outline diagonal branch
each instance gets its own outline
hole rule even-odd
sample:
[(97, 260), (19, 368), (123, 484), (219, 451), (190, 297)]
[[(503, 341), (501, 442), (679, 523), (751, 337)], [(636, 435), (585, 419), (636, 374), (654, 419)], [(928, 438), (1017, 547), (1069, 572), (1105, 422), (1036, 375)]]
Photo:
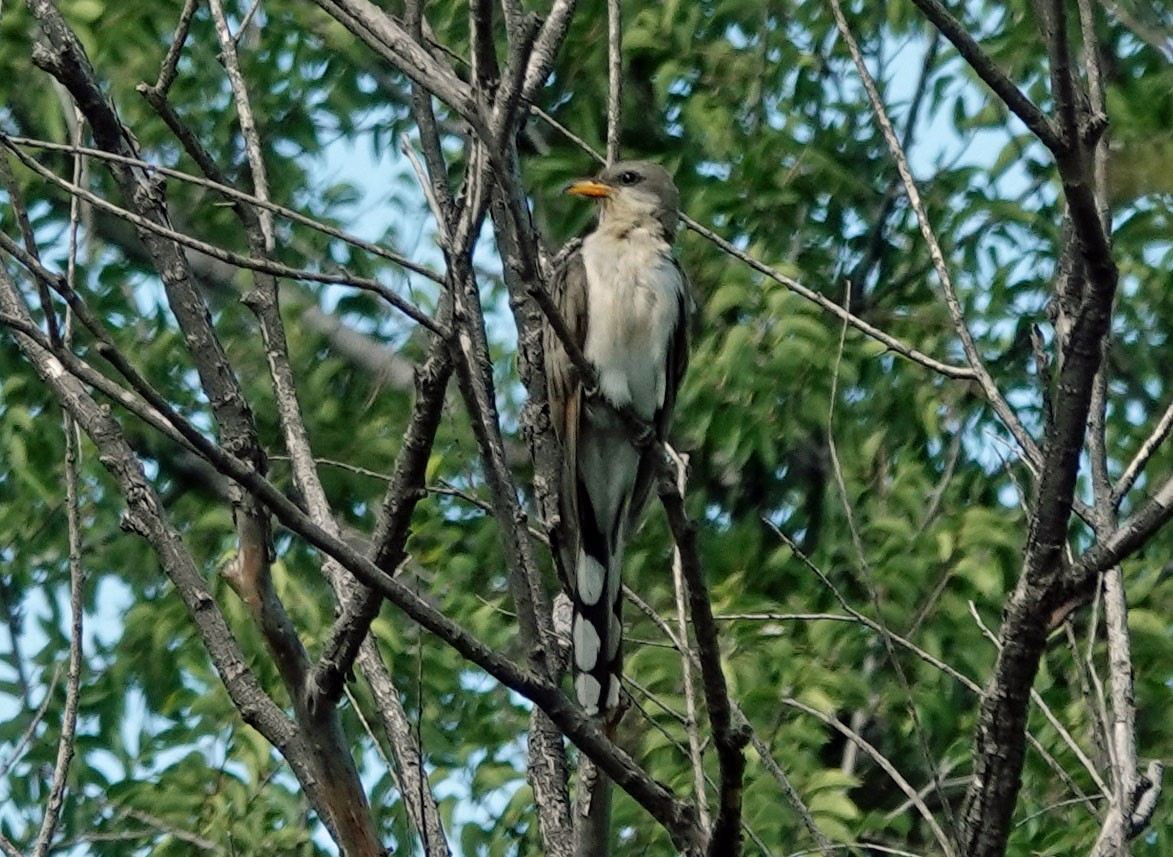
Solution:
[[(323, 801), (319, 779), (310, 760), (310, 751), (294, 724), (266, 694), (257, 681), (195, 563), (183, 544), (182, 538), (166, 518), (158, 498), (116, 422), (103, 407), (93, 400), (36, 330), (13, 282), (0, 266), (0, 312), (26, 326), (27, 331), (16, 336), (17, 343), (38, 374), (97, 447), (100, 461), (117, 481), (128, 506), (123, 526), (145, 537), (157, 554), (164, 570), (176, 588), (229, 695), (244, 720), (255, 728), (286, 758), (309, 799), (333, 834), (333, 825)], [(227, 455), (201, 436), (202, 443), (230, 459)], [(250, 466), (240, 462), (240, 468), (255, 473)]]
[(404, 73), (415, 83), (434, 95), (469, 123), (482, 139), (487, 139), (481, 115), (470, 88), (448, 67), (440, 63), (393, 18), (368, 0), (316, 0), (317, 4), (328, 14), (344, 26), (370, 49)]
[(900, 773), (888, 758), (864, 738), (834, 717), (795, 699), (784, 697), (779, 701), (784, 705), (806, 713), (832, 728), (857, 745), (883, 770), (902, 792), (926, 822), (943, 853), (949, 855), (954, 853), (949, 840), (916, 790)]
[(188, 36), (192, 20), (201, 0), (185, 0), (176, 29), (161, 67), (157, 81), (153, 88), (161, 98), (165, 98), (177, 76), (178, 63)]
[[(230, 30), (221, 0), (208, 0), (220, 46), (220, 57), (228, 77), (244, 142), (255, 194), (260, 200), (269, 201), (268, 182), (260, 138), (246, 84), (241, 70), (235, 41)], [(258, 225), (264, 240), (261, 248), (254, 248), (253, 253), (262, 248), (266, 253), (271, 253), (274, 247), (273, 221), (271, 211), (262, 208), (257, 214)]]
[[(596, 723), (551, 683), (496, 652), (420, 597), (412, 588), (391, 577), (344, 540), (327, 533), (251, 465), (225, 452), (182, 418), (168, 414), (185, 440), (218, 470), (261, 500), (283, 525), (332, 558), (415, 621), (507, 687), (529, 699), (542, 709), (566, 736), (599, 764), (600, 768), (651, 814), (667, 831), (680, 848), (695, 847), (701, 835), (691, 806), (645, 773), (633, 760), (605, 736)], [(264, 698), (265, 706), (250, 696), (237, 699), (244, 676), (256, 683), (244, 666), (242, 654), (221, 670), (219, 638), (205, 639), (234, 702), (250, 724), (271, 710), (279, 714), (293, 735), (293, 724)], [(18, 319), (0, 300), (0, 317), (10, 324), (45, 354), (45, 377), (70, 378), (79, 363), (68, 352), (54, 356), (26, 312)], [(198, 584), (188, 609), (214, 603), (185, 551), (181, 558)], [(257, 727), (284, 755), (292, 739), (275, 734), (267, 720)], [(172, 559), (179, 536), (152, 541), (166, 564)], [(154, 498), (149, 485), (141, 475), (130, 486), (138, 494)], [(312, 776), (306, 790), (316, 802), (319, 798)], [(136, 414), (153, 425), (152, 412), (143, 411)], [(287, 756), (297, 771), (304, 761)]]
[[(16, 136), (4, 136), (3, 141), (8, 144), (84, 156), (100, 160), (121, 163), (214, 191), (232, 201), (245, 203), (266, 210), (391, 262), (402, 268), (439, 284), (443, 283), (443, 277), (431, 269), (381, 245), (370, 242), (295, 210), (245, 192), (223, 180), (212, 180), (135, 158), (131, 158), (87, 147)], [(201, 156), (202, 146), (190, 147), (187, 140), (195, 140), (194, 134), (185, 126), (177, 123), (178, 117), (167, 102), (159, 101), (152, 89), (143, 85), (138, 90), (161, 115), (164, 120), (200, 165), (202, 169), (215, 167), (206, 151)]]
[(987, 368), (969, 330), (942, 251), (922, 202), (902, 146), (893, 128), (882, 100), (844, 15), (839, 0), (830, 0), (837, 27), (847, 46), (862, 82), (883, 137), (895, 162), (903, 185), (929, 252), (951, 320), (969, 365), (986, 400), (1015, 439), (1030, 467), (1036, 471), (1041, 461), (1041, 455), (1036, 444), (1002, 394)]
[(749, 726), (735, 720), (721, 661), (717, 624), (713, 617), (709, 594), (700, 563), (696, 540), (696, 526), (688, 517), (682, 501), (686, 467), (682, 459), (669, 447), (665, 448), (676, 472), (670, 489), (662, 490), (661, 497), (673, 536), (680, 553), (682, 570), (686, 579), (690, 610), (697, 641), (697, 654), (701, 668), (702, 683), (717, 752), (720, 777), (718, 811), (706, 851), (710, 857), (741, 854), (741, 801), (745, 762), (744, 749), (750, 738)]
[(996, 65), (960, 21), (951, 14), (939, 0), (913, 0), (914, 3), (950, 42), (980, 78), (1051, 152), (1057, 152), (1067, 145), (1050, 119)]
[(1117, 507), (1133, 486), (1153, 455), (1173, 431), (1173, 403), (1169, 403), (1153, 431), (1143, 442), (1112, 489), (1111, 500), (1113, 507)]
[[(49, 182), (75, 196), (134, 225), (153, 260), (158, 260), (157, 248), (170, 242), (178, 247), (185, 247), (240, 268), (290, 279), (349, 286), (373, 293), (418, 323), (434, 332), (442, 332), (428, 315), (378, 281), (354, 276), (347, 273), (328, 274), (294, 268), (266, 259), (239, 254), (189, 236), (177, 230), (167, 222), (160, 222), (129, 209), (114, 204), (86, 189), (61, 178), (35, 160), (16, 149), (1, 132), (0, 142), (16, 155), (20, 161)], [(127, 166), (143, 163), (140, 158), (130, 156), (109, 159), (112, 165)], [(177, 257), (184, 259), (182, 269), (168, 269), (171, 274), (190, 275), (190, 263), (181, 251)], [(198, 306), (204, 305), (197, 292)]]
[(55, 766), (44, 815), (33, 852), (33, 857), (45, 857), (49, 852), (60, 816), (65, 794), (66, 780), (75, 751), (82, 659), (83, 604), (85, 575), (82, 562), (81, 528), (78, 492), (78, 462), (80, 451), (78, 432), (72, 416), (66, 413), (64, 420), (66, 451), (65, 459), (68, 542), (68, 558), (70, 573), (70, 643), (66, 698)]
[[(417, 374), (417, 396), (403, 444), (385, 494), (378, 526), (373, 537), (371, 556), (373, 562), (387, 574), (393, 574), (406, 557), (406, 546), (412, 515), (419, 500), (425, 495), (424, 482), (425, 471), (441, 416), (452, 365), (448, 342), (437, 337), (428, 358)], [(355, 659), (381, 604), (381, 597), (364, 588), (344, 601), (341, 614), (330, 630), (320, 658), (309, 680), (309, 692), (314, 696), (314, 707), (333, 706), (341, 696), (346, 675)]]

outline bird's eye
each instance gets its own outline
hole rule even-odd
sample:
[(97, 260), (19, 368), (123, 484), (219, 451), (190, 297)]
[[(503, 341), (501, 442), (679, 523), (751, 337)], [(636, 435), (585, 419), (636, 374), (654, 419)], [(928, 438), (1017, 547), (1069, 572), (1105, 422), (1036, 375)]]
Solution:
[(621, 174), (620, 179), (621, 183), (626, 186), (631, 186), (636, 184), (640, 181), (640, 177), (635, 171), (626, 171)]

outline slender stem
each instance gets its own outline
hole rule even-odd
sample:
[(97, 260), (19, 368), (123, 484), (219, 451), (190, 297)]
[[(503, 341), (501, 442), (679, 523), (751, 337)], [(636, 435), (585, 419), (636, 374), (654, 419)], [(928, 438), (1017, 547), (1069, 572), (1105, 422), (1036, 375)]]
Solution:
[(1064, 147), (1065, 143), (1049, 118), (1003, 73), (961, 22), (951, 14), (939, 0), (913, 0), (914, 3), (950, 42), (975, 72), (1006, 105), (1048, 149), (1055, 151)]
[(969, 330), (941, 248), (920, 196), (903, 148), (894, 130), (874, 80), (867, 68), (857, 42), (848, 25), (839, 0), (829, 0), (838, 29), (848, 48), (872, 107), (873, 112), (896, 166), (932, 261), (949, 314), (970, 368), (988, 403), (1017, 442), (1028, 465), (1037, 472), (1043, 457), (1037, 445), (1003, 396), (996, 382), (990, 374)]
[(607, 0), (608, 24), (608, 82), (607, 105), (607, 139), (606, 143), (607, 163), (613, 163), (619, 160), (621, 143), (623, 82), (622, 73), (622, 12), (620, 0)]
[(956, 853), (953, 849), (952, 843), (941, 828), (923, 800), (909, 782), (904, 778), (887, 757), (865, 739), (837, 719), (793, 698), (784, 697), (780, 700), (782, 704), (808, 714), (837, 731), (849, 740), (857, 744), (889, 777), (905, 795), (908, 800), (926, 822), (943, 854), (950, 857)]
[[(444, 332), (429, 316), (380, 282), (347, 274), (326, 274), (293, 268), (270, 260), (239, 254), (189, 236), (172, 228), (112, 203), (73, 183), (62, 179), (29, 157), (8, 146), (24, 164), (51, 183), (79, 197), (100, 209), (111, 213), (152, 234), (241, 268), (296, 280), (304, 280), (326, 284), (346, 285), (374, 293), (415, 321), (435, 333)], [(118, 162), (136, 162), (134, 158), (121, 158)]]
[(81, 526), (78, 491), (78, 467), (80, 455), (78, 429), (71, 415), (67, 412), (63, 421), (65, 436), (65, 471), (68, 542), (68, 560), (70, 575), (70, 645), (65, 704), (55, 766), (42, 822), (33, 852), (33, 857), (45, 857), (49, 852), (60, 817), (65, 795), (66, 779), (74, 756), (81, 681), (84, 586), (85, 575), (82, 562)]
[(688, 643), (688, 617), (686, 609), (686, 585), (683, 578), (682, 560), (679, 547), (674, 545), (672, 563), (677, 625), (677, 643), (681, 649), (681, 664), (685, 698), (685, 719), (684, 724), (687, 735), (689, 756), (693, 769), (693, 783), (696, 796), (698, 817), (702, 825), (707, 828), (711, 825), (705, 785), (705, 774), (700, 736), (698, 730), (697, 708), (692, 665), (693, 653)]
[[(268, 201), (270, 195), (260, 136), (247, 88), (240, 66), (235, 41), (226, 18), (221, 0), (208, 0), (221, 50), (220, 56), (229, 80), (243, 137), (255, 195), (261, 200)], [(272, 213), (267, 209), (261, 209), (258, 214), (259, 225), (264, 238), (264, 250), (272, 253), (274, 242)]]
[(173, 37), (161, 66), (158, 79), (153, 88), (158, 93), (160, 97), (165, 98), (176, 78), (179, 59), (188, 36), (192, 20), (199, 4), (200, 0), (185, 0)]

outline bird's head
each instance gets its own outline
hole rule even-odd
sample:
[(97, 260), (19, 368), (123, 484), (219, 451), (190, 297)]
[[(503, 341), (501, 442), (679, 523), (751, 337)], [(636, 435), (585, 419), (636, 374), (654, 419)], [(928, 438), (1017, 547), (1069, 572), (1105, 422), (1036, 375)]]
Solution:
[(595, 178), (575, 181), (565, 190), (569, 194), (596, 199), (601, 203), (600, 223), (605, 226), (610, 222), (638, 224), (648, 220), (658, 221), (664, 228), (668, 242), (672, 242), (678, 222), (679, 195), (670, 174), (660, 165), (646, 161), (620, 161), (608, 167)]

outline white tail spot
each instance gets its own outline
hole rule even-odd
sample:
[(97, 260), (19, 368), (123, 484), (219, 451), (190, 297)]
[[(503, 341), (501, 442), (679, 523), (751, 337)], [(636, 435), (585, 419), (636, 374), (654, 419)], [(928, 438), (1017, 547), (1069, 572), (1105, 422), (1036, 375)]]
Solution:
[(606, 575), (606, 570), (600, 563), (580, 548), (576, 565), (577, 589), (577, 596), (582, 603), (588, 606), (592, 606), (598, 603), (603, 591)]
[(575, 663), (578, 670), (585, 672), (591, 671), (597, 665), (601, 642), (598, 632), (592, 623), (581, 614), (575, 614), (573, 622), (573, 643)]
[(598, 713), (601, 694), (601, 687), (598, 681), (591, 675), (585, 673), (581, 673), (576, 676), (574, 681), (576, 694), (579, 704), (592, 716)]
[(606, 659), (610, 662), (615, 658), (618, 653), (619, 646), (622, 635), (622, 630), (620, 618), (615, 612), (610, 612), (608, 620), (609, 627), (608, 629)]
[(620, 683), (617, 675), (610, 675), (608, 683), (608, 690), (606, 706), (608, 710), (613, 710), (618, 707)]

